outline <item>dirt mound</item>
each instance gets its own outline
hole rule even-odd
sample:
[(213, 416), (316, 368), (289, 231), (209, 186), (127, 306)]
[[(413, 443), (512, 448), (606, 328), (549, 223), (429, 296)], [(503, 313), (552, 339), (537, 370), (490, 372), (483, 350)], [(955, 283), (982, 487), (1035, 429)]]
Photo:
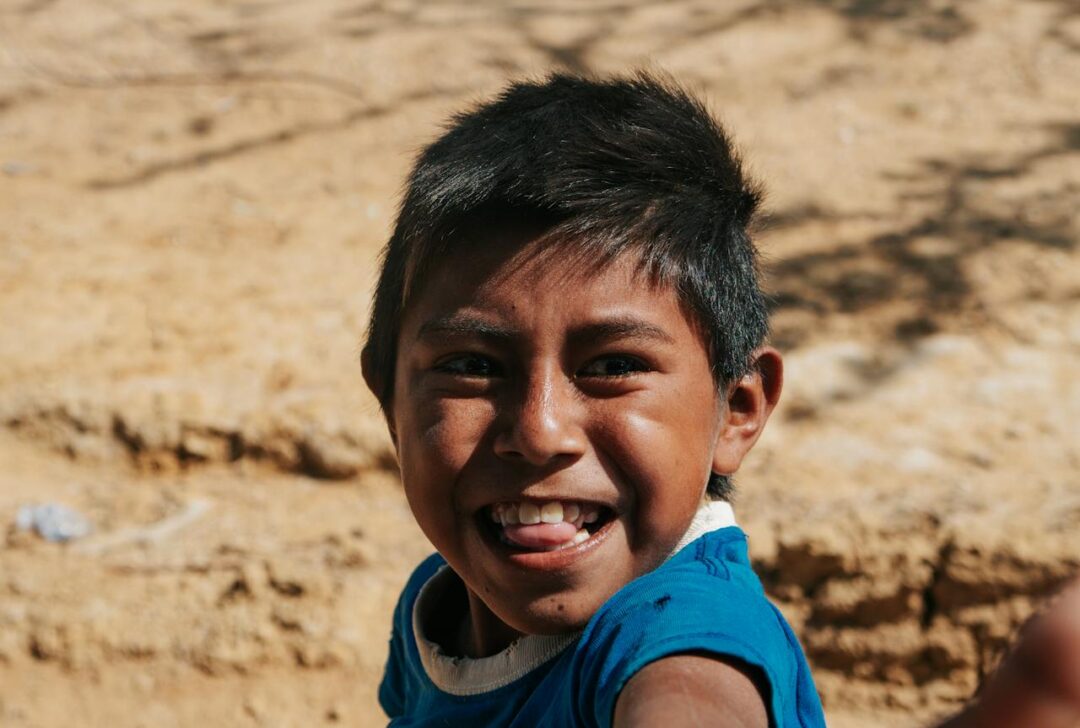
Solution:
[(1004, 545), (998, 532), (944, 529), (932, 519), (921, 518), (887, 526), (858, 523), (839, 533), (833, 523), (813, 533), (780, 539), (775, 556), (756, 562), (771, 594), (797, 625), (818, 680), (831, 707), (863, 709), (869, 704), (880, 708), (924, 711), (942, 701), (963, 701), (996, 664), (1019, 624), (1031, 614), (1038, 599), (1051, 593), (1080, 567), (1076, 536), (1010, 529), (1019, 542)]
[(209, 402), (203, 391), (180, 389), (175, 381), (158, 379), (137, 381), (111, 389), (112, 401), (106, 403), (22, 395), (3, 420), (7, 427), (26, 438), (47, 445), (75, 460), (106, 461), (128, 457), (137, 468), (157, 474), (206, 464), (235, 462), (242, 459), (266, 462), (282, 470), (327, 479), (347, 479), (372, 470), (396, 470), (396, 462), (383, 421), (373, 417), (342, 418), (342, 408), (329, 392), (301, 392), (297, 398), (268, 396), (247, 410), (237, 406), (235, 395)]

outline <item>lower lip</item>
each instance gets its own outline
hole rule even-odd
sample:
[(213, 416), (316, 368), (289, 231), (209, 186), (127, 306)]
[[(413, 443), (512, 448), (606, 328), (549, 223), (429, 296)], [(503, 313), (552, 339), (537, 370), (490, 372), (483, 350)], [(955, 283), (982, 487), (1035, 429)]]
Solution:
[(611, 534), (617, 518), (612, 518), (586, 540), (579, 544), (553, 551), (520, 551), (506, 545), (489, 529), (485, 529), (485, 537), (495, 550), (515, 566), (534, 571), (557, 571), (569, 568), (577, 561), (588, 556), (603, 544)]

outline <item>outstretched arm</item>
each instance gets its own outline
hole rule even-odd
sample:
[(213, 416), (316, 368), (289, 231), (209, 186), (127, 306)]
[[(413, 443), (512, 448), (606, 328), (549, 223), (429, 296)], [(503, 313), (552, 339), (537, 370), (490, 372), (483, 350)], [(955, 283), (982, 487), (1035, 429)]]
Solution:
[(973, 702), (963, 712), (940, 726), (946, 728), (1074, 728), (1080, 724), (1080, 578), (1073, 582), (1022, 630), (1018, 643)]

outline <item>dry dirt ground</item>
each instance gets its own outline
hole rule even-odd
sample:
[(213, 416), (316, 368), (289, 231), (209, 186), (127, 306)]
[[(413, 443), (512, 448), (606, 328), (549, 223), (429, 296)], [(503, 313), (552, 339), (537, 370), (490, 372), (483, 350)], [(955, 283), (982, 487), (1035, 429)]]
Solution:
[[(379, 725), (375, 699), (392, 603), (409, 569), (429, 548), (410, 520), (375, 407), (360, 382), (357, 360), (374, 268), (410, 158), (448, 113), (497, 89), (506, 79), (556, 68), (606, 72), (644, 66), (666, 69), (710, 98), (770, 190), (768, 221), (760, 234), (775, 302), (775, 339), (789, 359), (786, 399), (740, 479), (739, 507), (761, 575), (801, 633), (833, 726), (919, 726), (968, 696), (1037, 599), (1080, 567), (1080, 224), (1080, 7), (1068, 0), (933, 0), (411, 1), (7, 0), (0, 5), (0, 724), (6, 727)], [(93, 521), (94, 534), (67, 546), (47, 543), (12, 526), (20, 505), (52, 501), (76, 507)]]

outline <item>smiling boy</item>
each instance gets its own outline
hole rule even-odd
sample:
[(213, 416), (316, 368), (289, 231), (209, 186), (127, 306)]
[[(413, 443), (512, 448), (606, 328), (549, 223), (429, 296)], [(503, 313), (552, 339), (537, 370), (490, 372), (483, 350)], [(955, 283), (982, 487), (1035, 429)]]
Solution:
[(396, 447), (406, 496), (421, 528), (439, 551), (413, 574), (399, 604), (381, 702), (395, 724), (588, 725), (648, 722), (677, 683), (682, 707), (721, 708), (730, 725), (823, 726), (820, 705), (797, 641), (749, 568), (744, 535), (733, 522), (729, 478), (757, 439), (780, 394), (782, 373), (780, 355), (764, 344), (767, 316), (747, 228), (758, 201), (724, 133), (698, 102), (670, 83), (643, 76), (604, 82), (562, 76), (512, 86), (499, 98), (455, 119), (449, 131), (425, 150), (413, 171), (378, 284), (364, 360), (365, 377), (383, 406)]
[[(394, 725), (551, 726), (824, 726), (821, 708), (800, 644), (750, 568), (744, 535), (733, 519), (730, 478), (758, 438), (781, 393), (780, 354), (765, 344), (767, 314), (748, 228), (759, 201), (725, 135), (699, 102), (671, 83), (645, 76), (601, 81), (556, 75), (542, 82), (513, 84), (499, 97), (459, 117), (417, 160), (382, 264), (363, 361), (365, 379), (382, 405), (398, 455), (405, 494), (419, 525), (438, 551), (415, 570), (398, 603), (380, 702)], [(1013, 681), (995, 695), (1029, 715), (1027, 686)], [(961, 715), (973, 727), (1005, 712), (996, 708)]]

